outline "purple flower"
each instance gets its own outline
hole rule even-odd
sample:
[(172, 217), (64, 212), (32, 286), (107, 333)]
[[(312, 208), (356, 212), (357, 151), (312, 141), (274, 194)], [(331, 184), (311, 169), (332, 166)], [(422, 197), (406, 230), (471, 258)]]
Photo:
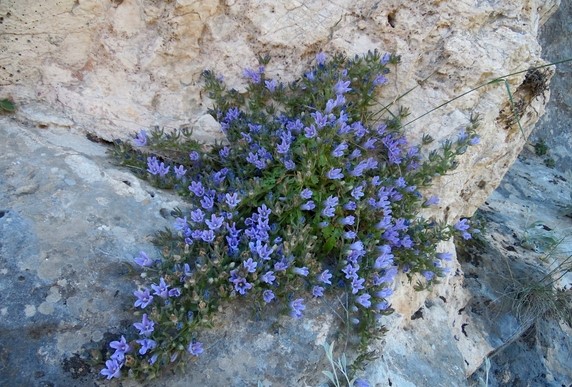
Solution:
[(201, 342), (196, 341), (192, 341), (189, 345), (187, 349), (187, 350), (190, 354), (194, 356), (198, 356), (204, 352), (203, 345)]
[(287, 260), (283, 259), (275, 263), (274, 268), (274, 269), (276, 272), (285, 271), (289, 266), (289, 264)]
[(174, 167), (174, 171), (177, 179), (180, 179), (186, 174), (187, 170), (183, 167), (185, 166), (181, 165), (177, 167)]
[(350, 279), (357, 278), (357, 272), (359, 269), (359, 265), (355, 265), (355, 266), (351, 264), (347, 264), (342, 270), (342, 272), (346, 274), (345, 277), (346, 279)]
[(362, 294), (356, 298), (356, 302), (363, 306), (363, 307), (368, 308), (371, 306), (371, 300), (370, 302), (371, 297), (369, 294), (365, 293)]
[(204, 219), (204, 213), (200, 208), (192, 211), (191, 212), (191, 220), (196, 223), (202, 223)]
[(140, 146), (141, 147), (146, 145), (147, 143), (147, 134), (145, 130), (142, 130), (138, 132), (134, 140), (133, 141), (136, 146)]
[(333, 168), (327, 173), (327, 177), (332, 180), (343, 179), (344, 176), (341, 171), (343, 170), (340, 168)]
[(423, 271), (422, 273), (425, 278), (427, 281), (431, 281), (434, 278), (435, 274), (434, 272), (430, 271)]
[(348, 86), (350, 85), (350, 81), (347, 81), (339, 80), (334, 87), (334, 90), (337, 95), (342, 95), (346, 93), (347, 92), (353, 90)]
[(480, 142), (480, 137), (478, 135), (474, 135), (469, 141), (469, 145), (473, 146), (479, 144)]
[(312, 295), (315, 297), (322, 297), (324, 294), (324, 288), (320, 286), (314, 286), (312, 290)]
[(363, 185), (360, 185), (352, 189), (351, 194), (352, 197), (357, 200), (364, 196), (364, 191), (363, 193), (364, 187)]
[(470, 228), (470, 226), (467, 219), (461, 219), (463, 220), (459, 220), (454, 226), (454, 230), (455, 229), (461, 233), (462, 237), (466, 240), (470, 239), (472, 238), (471, 234), (466, 231)]
[(210, 221), (209, 219), (205, 220), (206, 225), (208, 226), (210, 230), (217, 230), (222, 226), (224, 219), (224, 217), (218, 217), (217, 215), (213, 214), (212, 213)]
[(243, 261), (243, 265), (246, 270), (250, 273), (254, 273), (258, 264), (259, 263), (255, 262), (252, 258), (247, 259), (249, 260)]
[(191, 161), (198, 161), (200, 158), (200, 156), (198, 152), (196, 151), (192, 151), (189, 153), (189, 157)]
[(328, 269), (327, 269), (317, 276), (317, 279), (325, 284), (327, 284), (331, 285), (331, 283), (330, 279), (332, 278), (332, 274), (330, 273)]
[(379, 86), (384, 84), (388, 82), (388, 80), (385, 76), (380, 74), (375, 78), (373, 82), (374, 86)]
[(339, 223), (344, 226), (347, 225), (353, 225), (355, 221), (355, 216), (350, 215), (343, 218), (339, 219)]
[(258, 70), (259, 71), (257, 71), (250, 69), (244, 69), (243, 74), (245, 78), (247, 78), (253, 83), (257, 84), (261, 82), (261, 76), (264, 72), (264, 67), (260, 66)]
[(261, 276), (261, 281), (262, 281), (270, 285), (273, 284), (276, 278), (273, 271), (269, 271), (267, 272)]
[(137, 298), (137, 299), (134, 304), (135, 307), (140, 307), (143, 309), (149, 305), (153, 300), (153, 296), (150, 293), (149, 289), (145, 288), (144, 289), (140, 291), (136, 291), (133, 293)]
[(353, 231), (347, 231), (343, 233), (343, 237), (346, 239), (353, 240), (357, 235), (357, 233)]
[(238, 198), (238, 194), (235, 192), (236, 193), (228, 194), (230, 193), (225, 194), (225, 200), (231, 209), (233, 209), (239, 204), (241, 200)]
[(437, 205), (439, 203), (439, 199), (438, 197), (433, 195), (423, 203), (423, 206), (428, 207), (433, 205)]
[(220, 157), (224, 159), (228, 158), (228, 157), (230, 154), (230, 147), (226, 146), (222, 148), (221, 148), (219, 152)]
[(153, 260), (148, 257), (145, 252), (141, 251), (139, 256), (133, 259), (139, 265), (143, 267), (148, 267), (152, 265), (153, 264)]
[(118, 359), (116, 360), (121, 361), (124, 359), (124, 355), (132, 350), (130, 346), (126, 341), (125, 337), (122, 335), (120, 339), (120, 341), (113, 341), (110, 343), (110, 347), (116, 350), (114, 354), (113, 354), (111, 358), (114, 359)]
[(302, 204), (300, 208), (307, 211), (312, 210), (316, 207), (314, 202), (311, 200), (303, 204)]
[(370, 383), (366, 380), (361, 378), (359, 378), (354, 381), (353, 387), (370, 387)]
[(294, 273), (301, 276), (307, 276), (309, 273), (309, 269), (306, 267), (298, 268), (300, 267), (294, 267), (293, 270)]
[(275, 300), (275, 295), (272, 291), (267, 289), (263, 291), (263, 298), (265, 302), (266, 303), (270, 303), (274, 298)]
[(344, 151), (348, 149), (348, 146), (346, 142), (342, 142), (332, 151), (332, 155), (335, 157), (340, 157), (344, 155)]
[(170, 297), (174, 297), (174, 298), (182, 296), (181, 295), (181, 290), (178, 288), (173, 288), (168, 291), (168, 296)]
[(389, 307), (389, 303), (385, 300), (378, 303), (375, 305), (375, 309), (382, 311), (387, 310)]
[(231, 281), (234, 283), (234, 288), (238, 293), (242, 295), (246, 294), (248, 290), (252, 289), (252, 284), (249, 283), (245, 278), (239, 277)]
[(303, 199), (310, 199), (312, 197), (313, 193), (309, 188), (305, 188), (300, 194), (300, 197)]
[(318, 66), (321, 66), (325, 64), (326, 60), (326, 54), (323, 52), (319, 52), (316, 56), (316, 62)]
[(152, 157), (148, 157), (147, 160), (147, 167), (148, 165), (147, 171), (153, 175), (159, 175), (160, 177), (164, 177), (169, 171), (170, 167), (165, 165), (163, 161), (159, 163), (158, 159), (154, 156)]
[(139, 335), (144, 336), (149, 336), (154, 330), (154, 325), (155, 323), (151, 320), (149, 320), (146, 313), (142, 315), (142, 322), (133, 324), (135, 328), (139, 330)]
[(201, 182), (199, 181), (191, 181), (190, 185), (188, 187), (189, 191), (190, 191), (195, 195), (198, 197), (202, 197), (205, 193), (205, 190)]
[(168, 298), (168, 293), (169, 287), (166, 283), (163, 277), (160, 278), (160, 283), (159, 285), (153, 284), (151, 286), (154, 291), (154, 294), (160, 297), (165, 299)]
[(144, 355), (149, 351), (152, 351), (155, 347), (156, 349), (156, 343), (153, 339), (143, 338), (145, 339), (140, 339), (135, 341), (142, 346), (140, 347), (139, 351), (139, 354)]
[(452, 253), (447, 252), (443, 252), (441, 253), (437, 253), (436, 256), (438, 259), (446, 261), (450, 261), (454, 258), (453, 257)]
[(357, 206), (357, 204), (353, 201), (348, 201), (343, 207), (345, 210), (352, 211), (356, 210)]
[(106, 376), (108, 380), (112, 379), (113, 378), (118, 378), (122, 375), (121, 374), (120, 370), (123, 365), (123, 363), (118, 363), (119, 362), (115, 359), (111, 359), (106, 361), (106, 368), (102, 369), (99, 374)]
[(296, 167), (296, 166), (293, 160), (289, 159), (283, 162), (285, 168), (290, 171), (295, 169)]
[(391, 59), (391, 55), (389, 53), (385, 53), (381, 59), (380, 62), (382, 65), (386, 65)]
[(201, 239), (205, 242), (209, 243), (213, 242), (215, 238), (215, 234), (213, 230), (205, 230), (203, 231), (202, 232)]
[(365, 279), (357, 276), (357, 274), (353, 277), (351, 285), (352, 290), (352, 294), (357, 294), (359, 291), (364, 289), (363, 283), (365, 282)]
[(268, 90), (272, 93), (275, 91), (278, 84), (276, 80), (265, 80), (265, 85)]
[(397, 268), (394, 266), (383, 270), (383, 275), (380, 276), (376, 274), (374, 277), (373, 283), (376, 287), (384, 283), (389, 283), (393, 282), (398, 272)]
[(212, 209), (214, 205), (214, 199), (209, 196), (204, 196), (200, 201), (201, 206), (205, 209), (208, 210)]
[(295, 318), (301, 318), (303, 314), (302, 313), (305, 309), (305, 305), (303, 304), (304, 300), (301, 298), (295, 300), (290, 303), (291, 311), (291, 316)]
[(376, 293), (375, 296), (378, 298), (388, 298), (393, 294), (393, 290), (390, 288), (383, 288), (383, 289)]
[(313, 138), (317, 136), (317, 132), (315, 126), (313, 125), (308, 126), (310, 127), (305, 127), (304, 129), (305, 137), (308, 138)]

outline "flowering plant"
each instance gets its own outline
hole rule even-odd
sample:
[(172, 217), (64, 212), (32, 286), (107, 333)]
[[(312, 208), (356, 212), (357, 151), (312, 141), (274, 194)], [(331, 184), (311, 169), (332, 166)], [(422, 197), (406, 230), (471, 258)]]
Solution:
[(377, 320), (392, 311), (390, 303), (395, 276), (401, 271), (411, 278), (418, 276), (428, 287), (447, 272), (446, 262), (452, 258), (450, 253), (437, 251), (437, 244), (457, 234), (470, 239), (470, 226), (464, 219), (451, 226), (420, 216), (421, 209), (438, 203), (437, 197), (424, 198), (421, 189), (430, 185), (432, 178), (455, 168), (455, 158), (478, 141), (475, 119), (454, 141), (445, 141), (440, 151), (433, 150), (424, 159), (425, 147), (434, 140), (425, 135), (420, 145), (410, 145), (401, 131), (400, 121), (408, 114), (403, 109), (386, 121), (376, 121), (371, 111), (378, 91), (387, 81), (388, 67), (400, 58), (376, 52), (350, 58), (337, 54), (328, 61), (323, 53), (318, 54), (315, 65), (297, 81), (287, 85), (265, 76), (269, 57), (260, 58), (260, 67), (243, 72), (249, 83), (245, 95), (226, 88), (222, 79), (209, 70), (203, 73), (206, 91), (215, 104), (208, 112), (220, 122), (226, 141), (207, 148), (194, 141), (188, 129), (166, 134), (161, 130), (138, 133), (133, 145), (118, 141), (114, 153), (121, 162), (160, 187), (176, 190), (189, 204), (188, 210), (175, 209), (174, 231), (159, 232), (157, 239), (164, 257), (153, 261), (143, 251), (134, 261), (146, 271), (151, 284), (135, 291), (134, 306), (139, 316), (129, 341), (123, 336), (109, 345), (114, 350), (101, 373), (108, 378), (119, 377), (121, 368), (128, 368), (135, 377), (152, 374), (185, 355), (198, 356), (204, 351), (197, 332), (224, 300), (246, 297), (258, 308), (271, 303), (284, 303), (293, 318), (302, 318), (308, 297), (321, 298), (328, 291), (346, 292), (351, 321), (365, 342), (381, 330)]

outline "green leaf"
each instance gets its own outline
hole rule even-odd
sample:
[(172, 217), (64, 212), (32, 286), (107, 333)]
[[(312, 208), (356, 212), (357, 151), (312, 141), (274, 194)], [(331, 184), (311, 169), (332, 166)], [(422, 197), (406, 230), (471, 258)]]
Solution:
[(0, 109), (1, 111), (11, 113), (15, 112), (15, 106), (13, 102), (11, 100), (7, 99), (0, 99)]

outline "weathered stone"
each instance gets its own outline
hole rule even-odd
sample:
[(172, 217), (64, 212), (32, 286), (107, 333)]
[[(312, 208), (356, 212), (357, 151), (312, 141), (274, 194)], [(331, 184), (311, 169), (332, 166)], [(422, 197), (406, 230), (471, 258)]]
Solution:
[[(5, 94), (15, 99), (21, 116), (43, 124), (51, 124), (58, 117), (108, 140), (154, 125), (176, 128), (191, 124), (198, 138), (213, 141), (213, 134), (202, 125), (208, 101), (200, 95), (200, 73), (208, 67), (224, 75), (232, 87), (243, 89), (242, 68), (256, 65), (257, 54), (270, 53), (274, 58), (267, 70), (268, 74), (290, 82), (310, 63), (317, 52), (344, 51), (351, 55), (377, 49), (401, 54), (402, 63), (393, 70), (391, 81), (379, 98), (382, 105), (415, 88), (399, 102), (410, 108), (412, 119), (472, 88), (497, 77), (544, 63), (536, 37), (541, 24), (557, 7), (559, 0), (522, 2), (514, 0), (497, 2), (461, 3), (414, 1), (405, 3), (395, 0), (378, 3), (363, 0), (330, 2), (319, 0), (300, 2), (248, 1), (242, 2), (214, 1), (188, 2), (64, 0), (47, 3), (33, 3), (8, 0), (0, 4), (3, 32), (0, 43), (3, 60), (0, 75)], [(471, 214), (495, 188), (521, 149), (530, 130), (544, 109), (545, 99), (533, 97), (523, 83), (525, 73), (506, 78), (518, 104), (522, 100), (520, 118), (524, 133), (517, 128), (504, 84), (500, 83), (481, 88), (406, 127), (408, 136), (416, 142), (426, 132), (440, 142), (457, 134), (473, 112), (482, 115), (482, 144), (464, 156), (456, 173), (438, 180), (436, 192), (441, 198), (440, 212), (448, 220)], [(43, 112), (47, 106), (55, 112), (48, 119)]]

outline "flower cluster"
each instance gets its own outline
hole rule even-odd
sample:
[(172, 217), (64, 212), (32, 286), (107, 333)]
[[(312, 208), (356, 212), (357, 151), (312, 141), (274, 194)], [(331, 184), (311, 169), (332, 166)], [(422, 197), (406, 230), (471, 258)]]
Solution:
[(426, 161), (422, 156), (424, 148), (432, 139), (425, 137), (422, 144), (411, 146), (400, 130), (400, 121), (404, 113), (384, 122), (372, 120), (371, 107), (378, 89), (386, 82), (390, 64), (397, 61), (397, 57), (371, 52), (364, 56), (350, 59), (338, 54), (328, 61), (322, 52), (317, 56), (315, 66), (298, 81), (286, 87), (275, 79), (266, 79), (264, 58), (258, 68), (243, 71), (248, 84), (248, 102), (234, 90), (227, 91), (221, 78), (208, 71), (204, 73), (206, 89), (216, 105), (209, 111), (220, 123), (229, 143), (204, 150), (191, 140), (179, 142), (175, 154), (161, 145), (173, 139), (163, 134), (140, 132), (133, 143), (155, 153), (146, 157), (136, 148), (125, 147), (132, 166), (146, 170), (151, 181), (176, 189), (189, 203), (189, 209), (176, 211), (172, 232), (161, 232), (163, 259), (155, 262), (142, 252), (135, 260), (155, 282), (134, 292), (134, 307), (144, 313), (134, 325), (133, 340), (128, 342), (124, 336), (109, 345), (114, 350), (101, 373), (108, 378), (118, 377), (122, 367), (128, 367), (137, 375), (146, 375), (180, 358), (184, 352), (196, 357), (204, 351), (196, 337), (199, 326), (224, 300), (249, 297), (255, 307), (281, 302), (287, 305), (293, 318), (303, 318), (308, 298), (322, 298), (328, 290), (347, 293), (352, 323), (366, 338), (379, 330), (378, 319), (391, 312), (390, 299), (395, 278), (400, 271), (412, 276), (417, 273), (430, 284), (446, 273), (451, 254), (437, 251), (437, 243), (457, 234), (470, 239), (470, 226), (464, 219), (452, 227), (420, 216), (421, 208), (439, 204), (436, 197), (424, 198), (421, 189), (429, 185), (432, 177), (454, 168), (456, 156), (478, 142), (474, 124), (463, 130), (456, 142), (445, 142), (442, 152), (432, 151)]

